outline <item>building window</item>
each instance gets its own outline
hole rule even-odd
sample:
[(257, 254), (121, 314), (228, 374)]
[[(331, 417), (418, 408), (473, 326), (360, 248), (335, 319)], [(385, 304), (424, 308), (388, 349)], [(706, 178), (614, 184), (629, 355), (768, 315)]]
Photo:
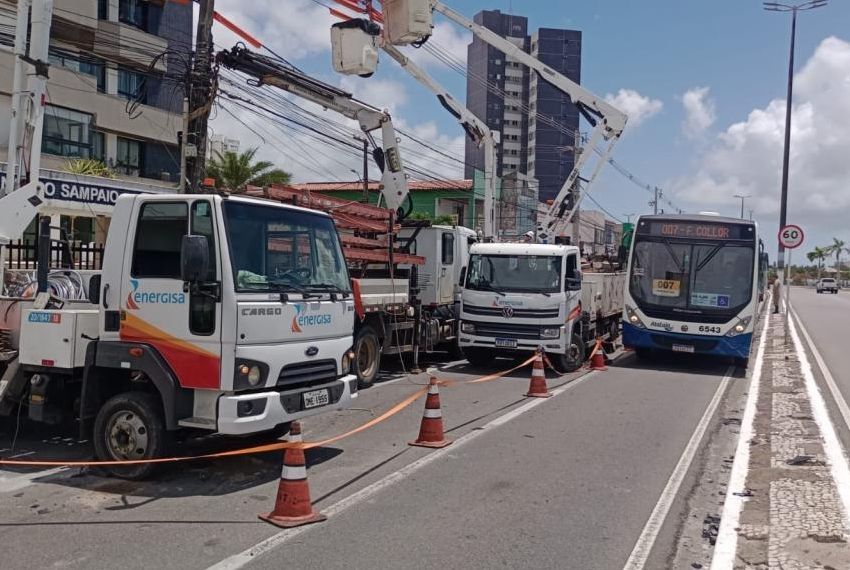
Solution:
[(109, 0), (98, 0), (98, 19), (103, 20), (108, 20), (108, 10)]
[(118, 171), (124, 174), (135, 176), (139, 176), (144, 162), (143, 143), (139, 141), (122, 137), (118, 137), (117, 142), (117, 149), (116, 164)]
[(118, 68), (118, 95), (133, 100), (137, 100), (142, 103), (147, 103), (147, 97), (146, 80), (145, 76), (141, 73), (124, 68)]
[(92, 145), (91, 136), (92, 115), (68, 109), (47, 105), (45, 110), (42, 140), (43, 152), (61, 156), (87, 158), (91, 156)]
[(91, 148), (90, 157), (101, 161), (105, 162), (106, 158), (105, 145), (105, 133), (93, 130), (91, 133)]
[(137, 27), (147, 32), (148, 11), (149, 13), (150, 3), (146, 0), (119, 0), (119, 21), (123, 23)]
[(98, 92), (105, 93), (106, 85), (106, 68), (103, 60), (97, 58), (81, 57), (57, 50), (51, 50), (49, 53), (49, 63), (54, 66), (69, 70), (74, 72), (88, 75), (94, 78)]

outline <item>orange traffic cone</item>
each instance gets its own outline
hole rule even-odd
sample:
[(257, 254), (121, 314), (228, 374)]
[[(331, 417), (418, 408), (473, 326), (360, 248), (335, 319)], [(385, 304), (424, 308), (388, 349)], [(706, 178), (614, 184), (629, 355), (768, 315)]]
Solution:
[(538, 351), (535, 360), (534, 360), (528, 393), (525, 395), (528, 397), (551, 397), (552, 395), (548, 390), (546, 382), (542, 351)]
[[(260, 519), (282, 528), (289, 528), (309, 524), (326, 520), (326, 516), (313, 510), (307, 478), (306, 465), (304, 450), (299, 448), (286, 448), (284, 454), (282, 473), (273, 512), (258, 515)], [(292, 422), (289, 441), (301, 442), (301, 430), (299, 422)]]
[(444, 435), (438, 386), (438, 381), (433, 375), (430, 379), (423, 417), (421, 423), (420, 431), (417, 440), (409, 443), (409, 445), (436, 448), (441, 448), (451, 444), (452, 440), (446, 439)]
[(605, 359), (604, 354), (602, 350), (602, 341), (597, 339), (596, 345), (592, 351), (589, 366), (589, 370), (595, 370), (604, 371), (608, 369), (605, 363)]

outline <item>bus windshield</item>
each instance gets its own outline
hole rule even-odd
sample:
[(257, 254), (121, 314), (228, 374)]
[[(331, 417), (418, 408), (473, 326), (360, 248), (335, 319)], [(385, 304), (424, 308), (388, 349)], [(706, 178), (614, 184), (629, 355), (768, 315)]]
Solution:
[(561, 291), (561, 277), (562, 257), (547, 255), (522, 255), (518, 256), (502, 255), (471, 255), (466, 288), (476, 290), (492, 290), (500, 292), (529, 292), (552, 293)]
[(630, 276), (630, 292), (638, 303), (672, 311), (696, 314), (729, 314), (738, 312), (751, 300), (754, 271), (754, 245), (719, 241), (687, 242), (656, 237), (639, 239), (635, 243)]

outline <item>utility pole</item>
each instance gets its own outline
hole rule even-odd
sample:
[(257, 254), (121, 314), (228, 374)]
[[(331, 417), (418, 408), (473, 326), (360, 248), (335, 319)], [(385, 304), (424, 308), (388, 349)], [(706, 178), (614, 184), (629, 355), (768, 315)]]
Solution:
[(743, 195), (738, 194), (734, 195), (735, 198), (739, 198), (741, 201), (741, 206), (740, 215), (741, 219), (744, 219), (745, 203), (745, 199), (749, 197), (751, 197), (751, 195)]
[[(798, 11), (807, 11), (825, 6), (828, 0), (808, 0), (795, 5), (791, 5), (774, 2), (763, 2), (764, 10), (776, 12), (792, 12), (792, 17), (790, 51), (787, 85), (786, 107), (781, 195), (779, 228), (787, 226), (787, 207), (790, 149), (791, 123), (793, 91), (794, 58), (795, 52), (796, 21)], [(783, 269), (785, 248), (779, 242), (777, 261), (779, 270)]]
[(368, 161), (369, 157), (368, 146), (368, 139), (364, 137), (365, 138), (354, 137), (362, 143), (363, 147), (362, 177), (363, 195), (362, 202), (368, 204), (369, 202), (369, 184)]
[(659, 200), (663, 195), (663, 191), (659, 187), (655, 186), (654, 189), (654, 198), (650, 205), (652, 205), (654, 214), (658, 215), (658, 208)]
[(191, 175), (189, 179), (191, 184), (190, 191), (198, 192), (202, 186), (205, 171), (208, 119), (214, 95), (212, 91), (212, 56), (213, 50), (212, 31), (214, 8), (214, 0), (199, 0), (199, 14), (195, 44), (195, 55), (191, 77), (190, 103), (188, 133), (184, 134), (184, 139), (194, 138), (195, 153), (190, 170)]
[(11, 122), (9, 135), (7, 157), (6, 180), (5, 189), (0, 189), (0, 197), (17, 189), (19, 185), (19, 177), (18, 168), (20, 152), (19, 143), (19, 136), (22, 130), (21, 120), (22, 116), (22, 107), (25, 72), (25, 63), (27, 40), (27, 33), (31, 0), (18, 0), (14, 47), (13, 50), (15, 58), (11, 103)]

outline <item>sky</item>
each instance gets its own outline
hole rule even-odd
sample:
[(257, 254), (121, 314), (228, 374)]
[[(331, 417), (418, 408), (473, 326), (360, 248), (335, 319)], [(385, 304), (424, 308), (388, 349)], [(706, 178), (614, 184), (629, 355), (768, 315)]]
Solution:
[[(775, 256), (778, 225), (791, 15), (763, 11), (760, 1), (609, 0), (592, 2), (447, 0), (449, 5), (470, 18), (482, 8), (529, 17), (529, 30), (545, 27), (576, 29), (583, 32), (582, 85), (625, 111), (631, 117), (612, 157), (644, 184), (661, 187), (665, 198), (686, 212), (715, 211), (723, 215), (739, 216), (741, 200), (733, 196), (745, 194), (745, 213), (759, 222), (768, 252)], [(850, 241), (850, 0), (832, 0), (825, 8), (801, 13), (798, 19), (793, 106), (788, 221), (802, 226), (806, 234), (803, 253), (838, 238)], [(403, 149), (419, 165), (448, 178), (462, 178), (463, 133), (455, 119), (442, 108), (434, 97), (382, 52), (378, 71), (369, 79), (338, 75), (331, 67), (329, 27), (335, 21), (327, 8), (334, 0), (217, 0), (215, 8), (306, 73), (352, 92), (357, 98), (391, 111), (395, 123), (442, 152), (408, 143)], [(218, 133), (241, 140), (242, 147), (259, 146), (259, 155), (292, 172), (297, 181), (354, 180), (360, 165), (356, 157), (340, 156), (309, 136), (280, 129), (269, 135), (268, 123), (235, 109), (234, 116), (218, 110), (211, 126)], [(616, 218), (650, 212), (651, 193), (607, 165), (590, 192)], [(464, 63), (471, 34), (436, 13), (432, 44)], [(466, 78), (422, 50), (404, 50), (463, 103)], [(237, 38), (216, 24), (213, 40), (221, 47), (231, 47)]]

